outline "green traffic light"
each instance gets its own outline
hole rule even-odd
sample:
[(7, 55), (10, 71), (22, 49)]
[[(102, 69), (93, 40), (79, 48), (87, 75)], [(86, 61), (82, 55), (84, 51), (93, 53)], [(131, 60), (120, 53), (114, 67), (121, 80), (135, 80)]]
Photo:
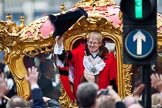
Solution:
[(142, 14), (142, 0), (135, 0), (135, 18), (142, 18), (143, 17)]

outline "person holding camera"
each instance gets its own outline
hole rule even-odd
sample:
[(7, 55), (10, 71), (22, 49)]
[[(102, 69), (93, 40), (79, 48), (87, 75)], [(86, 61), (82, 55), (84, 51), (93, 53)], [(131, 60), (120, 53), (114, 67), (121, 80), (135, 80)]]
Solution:
[(96, 83), (92, 82), (84, 82), (80, 84), (79, 84), (76, 94), (77, 104), (79, 108), (127, 108), (116, 91), (111, 87), (113, 86), (109, 86), (105, 89), (98, 90), (100, 89), (98, 89), (98, 85)]
[(127, 108), (123, 102), (122, 101), (120, 97), (116, 91), (111, 87), (113, 86), (109, 86), (105, 89), (102, 89), (98, 91), (98, 95), (96, 101), (97, 99), (97, 104), (96, 108)]

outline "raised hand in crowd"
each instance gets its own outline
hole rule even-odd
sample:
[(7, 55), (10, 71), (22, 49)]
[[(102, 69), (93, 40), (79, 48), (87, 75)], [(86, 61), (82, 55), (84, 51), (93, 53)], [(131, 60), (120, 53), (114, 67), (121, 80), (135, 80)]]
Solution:
[(34, 67), (28, 68), (28, 76), (27, 74), (26, 78), (29, 82), (31, 87), (31, 96), (33, 101), (32, 108), (45, 108), (45, 106), (52, 108), (61, 108), (61, 105), (55, 100), (48, 97), (43, 97), (43, 95), (41, 89), (39, 87), (38, 82), (37, 84), (38, 78), (38, 73), (37, 68), (33, 66)]
[(95, 108), (126, 108), (125, 104), (122, 102), (120, 97), (116, 91), (111, 87), (113, 86), (108, 86), (107, 89), (102, 89), (98, 91), (97, 103), (97, 107)]
[(38, 73), (37, 68), (36, 68), (33, 66), (34, 67), (28, 68), (28, 75), (25, 76), (27, 81), (29, 82), (31, 87), (34, 85), (39, 85), (37, 83), (38, 77)]
[(9, 91), (9, 87), (8, 87), (4, 77), (3, 73), (0, 73), (0, 99), (4, 97), (5, 94)]
[(38, 73), (37, 68), (33, 66), (34, 67), (28, 68), (28, 75), (25, 76), (26, 80), (29, 82), (31, 89), (32, 104), (32, 108), (45, 108), (46, 104), (43, 99), (43, 95), (42, 92), (37, 83), (38, 77)]
[(142, 102), (140, 101), (140, 97), (145, 86), (144, 84), (140, 84), (140, 85), (134, 88), (133, 92), (133, 96), (130, 95), (125, 97), (123, 100), (123, 101), (128, 108), (139, 108), (137, 107), (142, 108)]
[[(155, 108), (161, 108), (162, 106), (162, 75), (160, 74), (155, 73), (151, 75), (151, 86), (156, 89), (159, 93), (160, 97), (160, 103), (156, 105), (153, 105), (157, 107)], [(154, 108), (154, 107), (153, 106), (153, 108)]]
[(108, 86), (107, 88), (110, 96), (116, 101), (114, 102), (120, 102), (121, 100), (120, 96), (118, 94), (112, 87), (113, 86)]
[(160, 74), (154, 73), (156, 74), (152, 74), (151, 77), (151, 86), (160, 92), (162, 92), (162, 75)]
[(136, 100), (139, 100), (140, 96), (141, 96), (142, 92), (144, 89), (145, 85), (144, 84), (140, 84), (139, 86), (134, 88), (133, 93), (134, 98), (136, 98)]

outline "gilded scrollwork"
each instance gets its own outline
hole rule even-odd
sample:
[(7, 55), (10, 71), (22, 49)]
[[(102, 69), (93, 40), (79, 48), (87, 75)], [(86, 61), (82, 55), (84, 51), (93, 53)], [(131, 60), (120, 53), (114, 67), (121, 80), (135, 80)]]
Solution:
[[(17, 89), (18, 94), (24, 98), (27, 99), (30, 95), (30, 89), (28, 83), (24, 78), (27, 73), (27, 71), (24, 65), (24, 61), (23, 60), (24, 56), (34, 57), (35, 56), (39, 54), (43, 53), (47, 54), (52, 52), (50, 51), (53, 51), (53, 47), (54, 41), (52, 35), (52, 31), (48, 36), (44, 37), (42, 35), (40, 29), (45, 21), (47, 24), (50, 22), (46, 22), (48, 19), (48, 17), (44, 17), (32, 23), (27, 26), (24, 23), (25, 19), (22, 15), (20, 18), (20, 25), (16, 25), (16, 23), (14, 22), (12, 22), (12, 15), (7, 15), (7, 21), (0, 21), (0, 50), (2, 50), (5, 52), (4, 59), (5, 63), (8, 64), (9, 67), (16, 83)], [(29, 36), (30, 33), (30, 38)]]
[(124, 85), (125, 90), (124, 88), (125, 96), (132, 94), (131, 93), (131, 87), (132, 89), (131, 81), (132, 75), (133, 73), (131, 71), (132, 65), (130, 65), (126, 64), (128, 65), (124, 64), (123, 66), (123, 70), (124, 74), (123, 72), (124, 76), (123, 80), (124, 78), (124, 81), (125, 85), (124, 83), (125, 87)]
[(60, 102), (62, 107), (65, 108), (78, 108), (75, 102), (72, 101), (69, 97), (66, 92), (63, 88), (62, 86), (60, 89), (60, 91), (62, 94), (59, 99), (59, 103)]
[(21, 41), (25, 41), (24, 40), (28, 41), (32, 40), (33, 41), (34, 40), (38, 40), (44, 37), (43, 36), (43, 35), (40, 31), (40, 27), (41, 29), (42, 24), (48, 20), (48, 16), (44, 17), (43, 17), (31, 23), (22, 30), (20, 37), (19, 37)]
[(104, 18), (100, 16), (97, 17), (96, 15), (96, 17), (92, 16), (90, 16), (86, 19), (83, 17), (78, 20), (69, 30), (68, 32), (65, 32), (64, 37), (65, 40), (70, 37), (71, 37), (71, 34), (74, 34), (72, 35), (82, 33), (94, 30), (105, 31), (107, 30), (107, 32), (112, 33), (116, 35), (120, 35), (121, 34), (121, 30), (120, 32), (119, 28), (114, 27), (112, 23), (109, 21), (108, 21)]
[[(161, 19), (162, 15), (161, 14), (157, 14), (157, 27), (158, 29), (162, 27), (162, 17)], [(159, 32), (160, 33), (162, 33), (161, 29)]]
[(157, 27), (158, 35), (157, 33), (158, 37), (158, 52), (162, 52), (162, 15), (161, 14), (157, 14)]
[(74, 7), (88, 7), (91, 6), (89, 7), (98, 6), (102, 6), (111, 5), (115, 5), (115, 4), (114, 0), (83, 0), (79, 2), (74, 5)]

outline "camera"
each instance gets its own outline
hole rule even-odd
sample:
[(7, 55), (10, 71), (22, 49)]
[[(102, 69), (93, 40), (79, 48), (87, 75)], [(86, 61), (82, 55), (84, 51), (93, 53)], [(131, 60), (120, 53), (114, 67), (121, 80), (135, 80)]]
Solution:
[(108, 89), (101, 89), (100, 92), (101, 90), (100, 94), (104, 95), (108, 95)]

